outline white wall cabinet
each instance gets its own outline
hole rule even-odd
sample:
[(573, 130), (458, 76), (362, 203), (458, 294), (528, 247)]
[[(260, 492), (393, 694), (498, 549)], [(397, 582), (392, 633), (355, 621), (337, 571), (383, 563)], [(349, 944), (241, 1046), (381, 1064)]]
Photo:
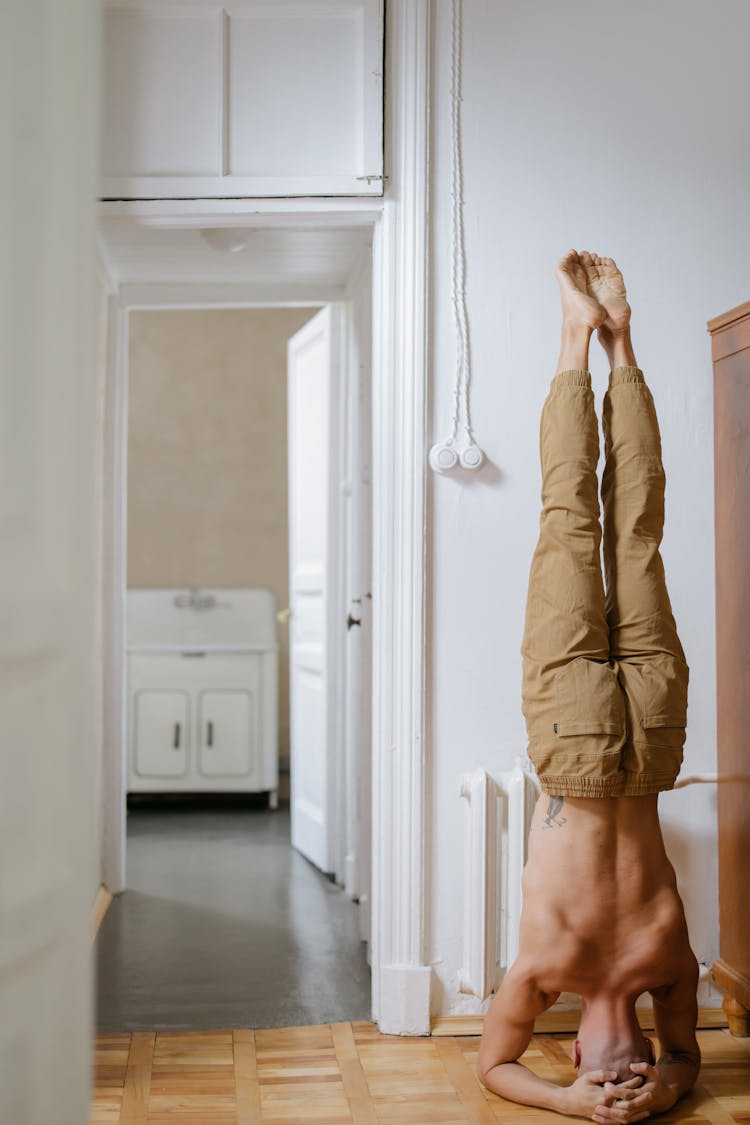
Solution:
[(207, 0), (111, 0), (105, 5), (102, 136), (102, 197), (108, 199), (346, 195), (381, 195), (383, 186), (383, 0), (237, 0), (224, 6)]
[(278, 790), (278, 746), (276, 713), (276, 652), (237, 652), (231, 653), (190, 651), (183, 653), (131, 653), (128, 657), (129, 735), (129, 792), (232, 791), (268, 791), (270, 807), (276, 807)]

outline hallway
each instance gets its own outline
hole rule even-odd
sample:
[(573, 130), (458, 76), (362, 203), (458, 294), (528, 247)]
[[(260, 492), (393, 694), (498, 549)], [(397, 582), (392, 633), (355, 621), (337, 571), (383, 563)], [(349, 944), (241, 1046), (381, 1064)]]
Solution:
[(370, 1018), (370, 974), (365, 945), (359, 938), (357, 905), (289, 845), (289, 806), (271, 812), (257, 802), (229, 805), (213, 802), (142, 803), (128, 812), (128, 890), (113, 900), (100, 928), (96, 944), (97, 1029), (101, 1033), (159, 1030), (280, 1027)]

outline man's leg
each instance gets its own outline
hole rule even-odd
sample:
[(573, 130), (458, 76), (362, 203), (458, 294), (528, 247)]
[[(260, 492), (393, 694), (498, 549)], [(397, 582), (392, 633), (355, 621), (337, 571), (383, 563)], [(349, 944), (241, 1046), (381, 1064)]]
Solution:
[(609, 638), (599, 552), (601, 540), (596, 470), (599, 453), (598, 429), (588, 364), (588, 346), (592, 330), (605, 314), (587, 294), (581, 259), (572, 251), (557, 268), (563, 303), (563, 329), (560, 359), (541, 416), (542, 508), (539, 539), (531, 564), (523, 645), (523, 709), (529, 736), (529, 752), (545, 792), (558, 795), (605, 796), (620, 794), (625, 776), (620, 771), (620, 756), (625, 737), (624, 697), (609, 657)]
[(681, 764), (686, 722), (688, 668), (676, 628), (659, 548), (663, 535), (665, 479), (658, 422), (652, 395), (636, 362), (630, 338), (628, 306), (620, 273), (612, 259), (595, 259), (600, 284), (591, 285), (609, 314), (598, 335), (609, 356), (611, 371), (602, 411), (606, 461), (602, 481), (605, 571), (607, 587), (606, 604), (612, 659), (616, 662), (626, 697), (628, 739), (621, 762), (626, 775), (624, 795), (650, 793), (672, 788)]

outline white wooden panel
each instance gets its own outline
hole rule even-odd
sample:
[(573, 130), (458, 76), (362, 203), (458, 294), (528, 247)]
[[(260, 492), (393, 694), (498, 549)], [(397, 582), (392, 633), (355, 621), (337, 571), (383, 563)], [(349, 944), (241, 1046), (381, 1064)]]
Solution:
[(295, 551), (295, 582), (298, 588), (316, 590), (322, 589), (323, 569), (326, 564), (328, 447), (329, 438), (328, 415), (328, 371), (317, 371), (326, 355), (321, 350), (328, 347), (328, 341), (320, 331), (307, 348), (298, 353), (292, 435), (295, 462), (300, 468), (292, 499), (294, 505), (289, 517), (294, 521)]
[(361, 168), (364, 123), (363, 89), (360, 81), (362, 52), (362, 10), (354, 8), (314, 10), (291, 19), (278, 11), (262, 8), (255, 12), (230, 16), (229, 172), (246, 176), (285, 176), (342, 174)]
[(187, 771), (190, 733), (189, 724), (189, 696), (187, 692), (158, 690), (154, 691), (145, 689), (135, 693), (133, 723), (134, 769), (139, 776), (168, 778), (183, 776)]
[(339, 357), (333, 331), (334, 315), (330, 306), (320, 311), (288, 343), (288, 448), (290, 609), (290, 783), (292, 844), (324, 871), (332, 871), (333, 800), (332, 786), (336, 761), (335, 729), (331, 720), (335, 701), (335, 653), (332, 649), (331, 590), (335, 582), (336, 559), (330, 543), (335, 533), (335, 509), (333, 503), (336, 433), (330, 422), (335, 410), (334, 378)]
[(109, 7), (105, 21), (103, 85), (104, 106), (102, 144), (103, 167), (108, 176), (217, 176), (221, 175), (222, 103), (223, 64), (222, 55), (222, 24), (219, 10), (191, 6), (178, 10)]
[(295, 691), (293, 719), (298, 736), (304, 732), (304, 752), (297, 755), (295, 762), (296, 775), (294, 780), (296, 809), (295, 830), (293, 844), (304, 852), (317, 849), (319, 844), (318, 836), (325, 827), (324, 821), (326, 788), (325, 770), (320, 770), (320, 762), (325, 760), (326, 685), (322, 668), (315, 660), (306, 665), (304, 653), (295, 662)]
[(200, 773), (209, 776), (247, 776), (252, 770), (255, 757), (257, 740), (256, 721), (257, 708), (255, 700), (249, 691), (236, 691), (207, 690), (199, 694), (199, 748), (198, 768)]

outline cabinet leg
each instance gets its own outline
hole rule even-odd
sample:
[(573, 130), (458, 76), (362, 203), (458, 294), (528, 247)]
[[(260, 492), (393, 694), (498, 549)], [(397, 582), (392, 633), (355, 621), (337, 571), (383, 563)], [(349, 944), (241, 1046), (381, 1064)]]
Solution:
[(268, 798), (268, 809), (274, 810), (278, 808), (278, 789), (273, 789), (269, 791)]
[(750, 1037), (750, 1011), (734, 998), (726, 995), (722, 1005), (727, 1017), (729, 1026), (729, 1030), (732, 1035), (738, 1037)]

